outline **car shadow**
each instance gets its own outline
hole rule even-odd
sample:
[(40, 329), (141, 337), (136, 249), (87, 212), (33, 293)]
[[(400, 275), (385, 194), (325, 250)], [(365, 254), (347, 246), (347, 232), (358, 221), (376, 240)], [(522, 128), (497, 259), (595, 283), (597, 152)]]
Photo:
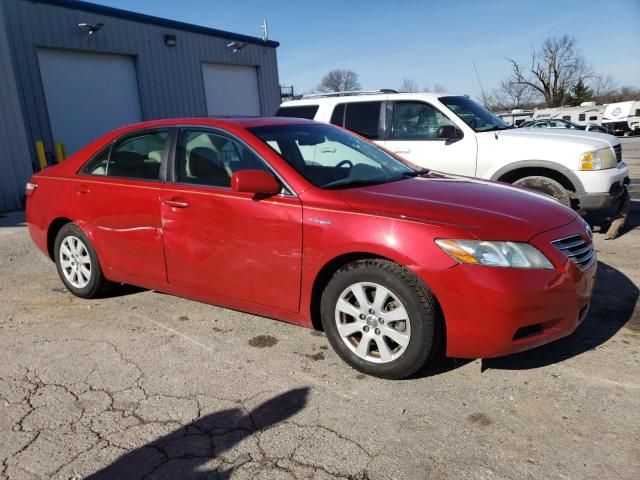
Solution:
[[(612, 219), (616, 212), (615, 208), (611, 208), (603, 211), (588, 213), (584, 218), (590, 225), (595, 232), (601, 234), (605, 234), (611, 225)], [(631, 199), (629, 209), (625, 223), (621, 229), (617, 238), (619, 238), (637, 228), (640, 227), (640, 200)]]
[(203, 465), (219, 456), (253, 434), (282, 422), (305, 408), (309, 391), (308, 387), (291, 390), (272, 398), (246, 414), (239, 408), (227, 409), (204, 416), (162, 437), (123, 455), (108, 466), (85, 478), (93, 480), (133, 480), (145, 478), (168, 478), (186, 480), (213, 478), (221, 480), (229, 479), (237, 467), (252, 460), (249, 454), (239, 455), (232, 465), (213, 471), (207, 471)]
[(540, 347), (524, 352), (503, 357), (482, 360), (482, 371), (490, 368), (495, 369), (514, 370), (538, 368), (561, 362), (595, 348), (610, 340), (623, 326), (640, 334), (640, 312), (635, 308), (639, 294), (638, 287), (624, 274), (603, 262), (599, 262), (596, 284), (589, 312), (585, 320), (572, 335)]

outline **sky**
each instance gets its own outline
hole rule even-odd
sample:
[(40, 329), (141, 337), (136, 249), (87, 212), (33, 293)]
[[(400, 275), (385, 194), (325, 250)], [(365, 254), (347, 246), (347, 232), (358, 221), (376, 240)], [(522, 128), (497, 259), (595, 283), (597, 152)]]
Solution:
[(398, 88), (404, 77), (414, 79), (421, 88), (442, 84), (451, 93), (479, 95), (481, 90), (473, 65), (474, 61), (484, 90), (490, 91), (511, 72), (507, 58), (513, 58), (527, 64), (533, 48), (538, 47), (546, 38), (568, 34), (574, 38), (595, 73), (612, 75), (617, 87), (625, 85), (640, 87), (640, 0), (562, 0), (397, 1), (359, 0), (290, 1), (270, 0), (92, 0), (100, 4), (253, 36), (261, 36), (260, 26), (265, 17), (269, 24), (269, 38), (281, 42), (277, 50), (280, 84), (294, 86), (296, 93), (312, 91), (329, 70), (346, 67), (357, 73), (363, 89)]

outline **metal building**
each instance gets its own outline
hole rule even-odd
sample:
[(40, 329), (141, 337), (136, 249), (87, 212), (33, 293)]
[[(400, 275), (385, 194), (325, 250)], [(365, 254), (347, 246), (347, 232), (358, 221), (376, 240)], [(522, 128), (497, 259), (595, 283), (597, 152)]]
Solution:
[(39, 166), (35, 142), (43, 141), (49, 163), (53, 161), (56, 143), (64, 145), (67, 155), (111, 129), (128, 123), (159, 118), (214, 115), (269, 115), (275, 112), (280, 102), (276, 52), (277, 42), (159, 18), (74, 0), (0, 0), (0, 145), (0, 211), (22, 208), (25, 182)]

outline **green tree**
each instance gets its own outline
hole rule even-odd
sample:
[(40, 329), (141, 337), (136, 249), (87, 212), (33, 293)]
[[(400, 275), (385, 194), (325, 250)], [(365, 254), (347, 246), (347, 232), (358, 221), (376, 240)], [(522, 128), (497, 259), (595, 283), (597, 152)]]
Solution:
[(593, 97), (593, 91), (584, 83), (583, 79), (579, 79), (573, 87), (572, 91), (569, 97), (569, 104), (575, 106), (579, 106), (582, 102), (590, 101)]

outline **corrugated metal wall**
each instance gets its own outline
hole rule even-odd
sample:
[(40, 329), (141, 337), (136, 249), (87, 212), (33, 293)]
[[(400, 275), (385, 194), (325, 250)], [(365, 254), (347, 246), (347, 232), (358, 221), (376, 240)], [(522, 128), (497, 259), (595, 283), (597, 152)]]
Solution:
[[(203, 62), (257, 66), (262, 114), (269, 115), (275, 112), (280, 103), (280, 93), (277, 68), (276, 48), (249, 42), (246, 47), (234, 54), (226, 46), (231, 40), (201, 33), (131, 20), (83, 10), (29, 0), (1, 0), (0, 9), (4, 9), (7, 43), (1, 40), (5, 49), (7, 45), (12, 56), (19, 100), (24, 116), (28, 150), (32, 152), (34, 140), (43, 139), (48, 150), (53, 151), (53, 142), (45, 98), (40, 76), (36, 48), (55, 48), (130, 55), (135, 57), (142, 111), (144, 120), (172, 117), (207, 115), (201, 66)], [(94, 35), (89, 36), (77, 27), (79, 23), (103, 23), (104, 27)], [(177, 38), (177, 47), (167, 47), (164, 43), (164, 34), (174, 34)], [(0, 58), (0, 67), (7, 65), (7, 58)], [(25, 163), (35, 162), (35, 158), (29, 158)], [(8, 116), (3, 108), (0, 116)], [(5, 163), (0, 157), (0, 166)], [(3, 78), (7, 71), (3, 68)], [(12, 121), (19, 117), (11, 116)], [(4, 179), (2, 193), (4, 198)]]
[(29, 144), (24, 127), (24, 120), (19, 100), (19, 95), (12, 62), (6, 29), (7, 23), (1, 3), (0, 6), (0, 212), (21, 209), (25, 184), (32, 174), (31, 155)]

